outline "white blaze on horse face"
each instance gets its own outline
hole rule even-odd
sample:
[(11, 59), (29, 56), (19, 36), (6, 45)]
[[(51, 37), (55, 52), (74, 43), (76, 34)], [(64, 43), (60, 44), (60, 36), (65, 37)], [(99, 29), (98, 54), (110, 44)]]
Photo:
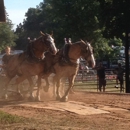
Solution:
[[(92, 67), (93, 69), (95, 66), (95, 59), (93, 53), (92, 53), (91, 53), (90, 58), (91, 59)], [(92, 50), (92, 48), (90, 44), (88, 43), (90, 50), (91, 48)], [(93, 51), (91, 50), (91, 52), (92, 52)]]
[(54, 40), (50, 35), (47, 40), (48, 41), (51, 43), (51, 48), (53, 49), (53, 53), (56, 54), (57, 53), (57, 49), (55, 45)]
[(95, 60), (93, 54), (91, 54), (92, 60), (91, 58), (93, 65), (92, 63), (92, 68), (96, 67), (95, 66)]

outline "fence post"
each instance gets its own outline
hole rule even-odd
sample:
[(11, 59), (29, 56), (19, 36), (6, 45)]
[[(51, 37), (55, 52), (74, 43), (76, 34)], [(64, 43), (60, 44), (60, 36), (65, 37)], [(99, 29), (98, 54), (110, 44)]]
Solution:
[(99, 89), (99, 79), (97, 75), (97, 93)]

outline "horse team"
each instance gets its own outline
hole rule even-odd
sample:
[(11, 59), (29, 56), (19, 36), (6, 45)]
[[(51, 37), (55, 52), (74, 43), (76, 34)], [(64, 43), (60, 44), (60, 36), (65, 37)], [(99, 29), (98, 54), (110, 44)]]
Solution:
[[(91, 67), (95, 67), (95, 61), (93, 53), (93, 50), (90, 44), (85, 42), (81, 40), (75, 43), (64, 45), (68, 47), (64, 47), (58, 50), (55, 45), (54, 40), (52, 37), (52, 34), (42, 33), (41, 31), (41, 36), (35, 40), (29, 42), (28, 49), (24, 52), (20, 54), (11, 55), (7, 55), (3, 56), (3, 59), (2, 59), (5, 64), (4, 70), (7, 78), (7, 80), (4, 87), (3, 94), (6, 99), (8, 98), (7, 93), (8, 86), (11, 80), (17, 75), (18, 77), (16, 80), (17, 90), (20, 94), (19, 88), (19, 84), (26, 79), (28, 80), (29, 84), (29, 89), (30, 99), (40, 101), (40, 95), (41, 79), (44, 78), (46, 82), (46, 86), (44, 86), (44, 91), (48, 92), (49, 88), (49, 84), (48, 77), (53, 73), (55, 74), (53, 78), (53, 82), (54, 92), (56, 99), (56, 100), (63, 101), (67, 101), (69, 93), (74, 84), (74, 81), (77, 74), (79, 68), (79, 64), (78, 59), (81, 57), (87, 61)], [(61, 96), (59, 91), (61, 79), (64, 78), (68, 79), (69, 83), (69, 85), (63, 96)], [(32, 87), (34, 87), (33, 83), (32, 76), (34, 76), (36, 75), (38, 76), (36, 97), (35, 98), (33, 92), (34, 88)]]

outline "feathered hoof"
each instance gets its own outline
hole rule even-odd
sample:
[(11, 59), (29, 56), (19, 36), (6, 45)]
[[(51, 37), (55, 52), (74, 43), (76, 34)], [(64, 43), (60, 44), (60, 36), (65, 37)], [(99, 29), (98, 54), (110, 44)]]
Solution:
[(58, 96), (56, 98), (57, 101), (60, 101), (61, 98)]
[(28, 100), (32, 102), (35, 101), (35, 98), (31, 96), (30, 97), (29, 95)]
[(23, 100), (24, 98), (22, 94), (20, 93), (19, 93), (16, 95), (18, 100)]
[(40, 102), (41, 100), (41, 98), (40, 97), (36, 97), (35, 100), (36, 102)]
[(62, 102), (67, 102), (68, 101), (68, 97), (63, 97), (59, 100)]

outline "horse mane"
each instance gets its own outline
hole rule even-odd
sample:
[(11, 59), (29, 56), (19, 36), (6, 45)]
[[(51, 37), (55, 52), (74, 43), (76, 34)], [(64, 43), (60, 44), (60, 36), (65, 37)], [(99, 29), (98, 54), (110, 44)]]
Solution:
[(81, 41), (84, 45), (85, 44), (87, 43), (81, 39), (81, 40), (74, 43), (75, 44), (81, 43)]

